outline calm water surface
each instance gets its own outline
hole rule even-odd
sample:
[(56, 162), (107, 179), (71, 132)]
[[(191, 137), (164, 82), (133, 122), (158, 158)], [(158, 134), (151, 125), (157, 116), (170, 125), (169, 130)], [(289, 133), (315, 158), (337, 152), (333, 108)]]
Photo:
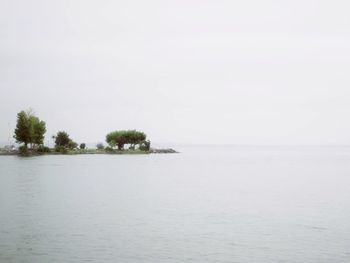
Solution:
[(350, 147), (182, 147), (182, 154), (146, 155), (123, 155), (42, 156), (30, 158), (0, 157), (0, 263), (123, 262), (316, 262), (350, 262)]

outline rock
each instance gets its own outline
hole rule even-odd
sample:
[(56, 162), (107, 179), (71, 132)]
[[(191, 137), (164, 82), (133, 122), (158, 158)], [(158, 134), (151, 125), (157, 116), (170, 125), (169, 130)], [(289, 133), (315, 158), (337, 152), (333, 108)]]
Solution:
[(179, 153), (173, 149), (169, 148), (167, 149), (152, 149), (151, 148), (150, 153)]

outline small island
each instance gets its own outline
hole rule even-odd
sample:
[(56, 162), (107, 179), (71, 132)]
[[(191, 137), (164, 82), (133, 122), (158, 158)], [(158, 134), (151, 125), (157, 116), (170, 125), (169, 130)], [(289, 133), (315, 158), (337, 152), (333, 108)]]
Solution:
[(147, 139), (147, 135), (143, 132), (135, 130), (118, 130), (108, 133), (105, 140), (107, 144), (107, 147), (102, 143), (98, 143), (95, 148), (87, 148), (86, 143), (78, 143), (71, 139), (68, 133), (64, 131), (58, 131), (57, 134), (50, 137), (55, 141), (55, 145), (52, 149), (44, 145), (44, 142), (46, 130), (46, 123), (37, 117), (31, 109), (26, 111), (22, 111), (17, 114), (17, 122), (13, 137), (19, 145), (19, 148), (13, 145), (0, 148), (0, 155), (13, 155), (26, 156), (49, 155), (57, 155), (62, 154), (66, 155), (89, 154), (139, 154), (162, 153), (178, 153), (173, 149), (157, 149), (151, 148), (151, 142)]

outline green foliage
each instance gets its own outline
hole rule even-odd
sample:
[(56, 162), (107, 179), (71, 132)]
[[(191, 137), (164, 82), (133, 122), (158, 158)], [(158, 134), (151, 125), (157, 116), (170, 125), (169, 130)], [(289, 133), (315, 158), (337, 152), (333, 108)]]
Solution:
[(62, 153), (68, 153), (68, 149), (72, 150), (77, 148), (78, 146), (78, 144), (72, 140), (69, 136), (67, 132), (63, 131), (59, 131), (56, 136), (52, 136), (55, 140), (55, 151)]
[[(17, 124), (14, 133), (14, 137), (17, 143), (23, 144), (19, 149), (20, 153), (24, 155), (32, 155), (36, 153), (49, 153), (51, 150), (43, 145), (46, 131), (46, 126), (45, 122), (40, 120), (30, 109), (26, 111), (22, 111), (17, 114)], [(105, 148), (103, 144), (99, 143), (96, 145), (98, 153), (103, 153), (103, 149), (107, 152), (124, 153), (128, 152), (133, 153), (143, 151), (150, 151), (150, 141), (146, 141), (146, 134), (136, 130), (119, 130), (107, 134), (106, 141), (109, 146)], [(79, 145), (70, 138), (67, 132), (63, 131), (59, 131), (53, 138), (55, 142), (55, 151), (62, 153), (85, 153), (86, 151), (74, 151)], [(121, 152), (115, 150), (115, 146), (120, 150), (124, 149), (125, 145), (129, 146), (129, 150)], [(79, 148), (82, 150), (86, 149), (86, 143), (80, 143)], [(139, 150), (135, 150), (137, 144)]]
[(50, 153), (51, 152), (50, 148), (42, 145), (38, 147), (37, 151), (40, 153)]
[(22, 155), (27, 155), (28, 153), (28, 149), (27, 145), (23, 145), (19, 147), (19, 154)]
[(17, 114), (17, 123), (15, 131), (14, 138), (15, 138), (17, 143), (24, 143), (25, 147), (26, 146), (30, 143), (31, 137), (30, 139), (31, 133), (31, 127), (28, 115), (28, 113), (24, 111), (22, 111)]
[(150, 149), (150, 144), (151, 144), (149, 140), (148, 141), (144, 141), (140, 144), (139, 149), (142, 151), (149, 151)]
[(31, 118), (31, 122), (33, 126), (33, 130), (32, 141), (35, 145), (43, 145), (44, 140), (46, 131), (46, 125), (44, 121), (40, 121), (37, 117), (32, 116)]
[(117, 146), (119, 150), (120, 150), (124, 149), (124, 145), (126, 144), (130, 144), (130, 149), (135, 149), (135, 145), (137, 144), (141, 144), (142, 142), (146, 140), (146, 134), (143, 134), (145, 133), (134, 130), (121, 130), (119, 131), (115, 131), (108, 134), (107, 134), (106, 138), (106, 142), (113, 148), (113, 147)]
[(106, 146), (105, 151), (111, 153), (115, 151), (112, 147), (107, 147)]
[(68, 144), (68, 148), (71, 149), (76, 149), (78, 146), (79, 145), (75, 142), (71, 140), (70, 140)]
[(26, 111), (22, 111), (17, 114), (17, 122), (14, 134), (14, 138), (15, 138), (17, 143), (23, 143), (26, 147), (29, 143), (32, 149), (38, 145), (42, 145), (43, 143), (46, 131), (46, 125), (44, 121), (39, 120), (30, 109)]
[(98, 143), (96, 146), (97, 149), (99, 150), (103, 150), (104, 148), (104, 147), (103, 143)]
[(66, 154), (68, 153), (68, 148), (64, 146), (56, 146), (55, 149), (56, 152)]
[(55, 137), (54, 136), (55, 140), (55, 146), (58, 147), (62, 146), (63, 147), (68, 147), (69, 144), (71, 140), (69, 137), (68, 133), (67, 133), (64, 131), (59, 131)]

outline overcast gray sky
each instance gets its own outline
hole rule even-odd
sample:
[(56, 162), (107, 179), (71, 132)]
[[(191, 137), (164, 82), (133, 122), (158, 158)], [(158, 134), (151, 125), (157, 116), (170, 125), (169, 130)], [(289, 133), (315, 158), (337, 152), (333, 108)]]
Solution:
[(56, 1), (40, 0), (0, 0), (0, 88), (1, 92), (0, 113), (0, 141), (7, 141), (9, 134), (13, 132), (18, 111), (32, 107), (40, 118), (47, 122), (48, 137), (60, 130), (65, 130), (78, 142), (92, 142), (103, 141), (107, 132), (118, 129), (139, 129), (145, 131), (152, 141), (162, 143), (219, 143), (242, 144), (350, 144), (350, 36), (349, 1), (299, 0), (290, 1), (272, 0), (250, 0), (240, 1), (224, 0), (131, 1), (63, 0)]

